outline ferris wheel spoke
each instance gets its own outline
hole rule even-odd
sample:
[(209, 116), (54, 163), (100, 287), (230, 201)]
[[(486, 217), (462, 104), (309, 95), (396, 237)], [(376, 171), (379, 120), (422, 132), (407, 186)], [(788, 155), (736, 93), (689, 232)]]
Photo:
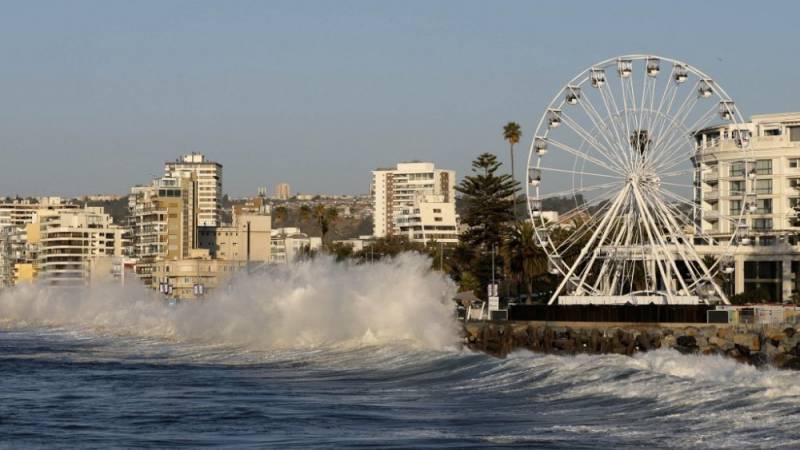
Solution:
[[(652, 211), (659, 217), (662, 224), (666, 227), (669, 236), (675, 240), (683, 236), (679, 225), (670, 219), (670, 215), (668, 211), (664, 214), (666, 210), (661, 200), (654, 196), (648, 199)], [(676, 240), (674, 247), (684, 262), (688, 272), (692, 279), (696, 283), (700, 279), (700, 275), (695, 271), (695, 267), (691, 262), (697, 260), (697, 254), (691, 255), (685, 250), (683, 245), (678, 245)], [(685, 285), (688, 295), (691, 285)], [(682, 278), (679, 272), (675, 275)]]
[[(578, 102), (581, 107), (592, 122), (595, 127), (608, 145), (610, 150), (609, 153), (614, 154), (622, 166), (625, 166), (625, 152), (619, 141), (614, 139), (614, 130), (611, 128), (613, 124), (606, 124), (604, 119), (591, 102), (587, 96), (583, 101)], [(609, 117), (609, 123), (614, 119)]]
[[(710, 269), (705, 263), (702, 258), (696, 251), (693, 245), (681, 246), (683, 245), (675, 245), (684, 258), (685, 265), (693, 277), (693, 282), (688, 286), (688, 290), (696, 287), (703, 281), (712, 281), (713, 278), (712, 271), (719, 261), (717, 261)], [(661, 211), (662, 216), (667, 223), (672, 222), (676, 232), (680, 234), (680, 229), (674, 218), (670, 213), (664, 202), (658, 201), (657, 206)], [(724, 303), (730, 304), (725, 294), (713, 281), (711, 284)], [(688, 262), (692, 260), (695, 264)]]
[[(567, 254), (574, 246), (595, 229), (595, 225), (603, 219), (605, 210), (611, 207), (611, 202), (605, 201), (594, 213), (589, 215), (589, 219), (580, 224), (572, 233), (568, 238), (556, 245), (551, 242), (551, 248), (558, 254), (562, 255)], [(574, 211), (563, 214), (567, 216), (571, 213), (576, 213), (580, 211)], [(588, 210), (592, 205), (587, 204), (585, 210)], [(593, 201), (594, 204), (601, 203), (598, 201)]]
[(661, 100), (659, 101), (658, 112), (657, 116), (650, 128), (654, 137), (660, 136), (663, 130), (664, 125), (668, 121), (669, 113), (671, 110), (680, 87), (677, 83), (668, 82), (662, 94)]
[[(608, 214), (604, 215), (600, 223), (590, 238), (587, 244), (581, 251), (575, 261), (571, 266), (558, 286), (554, 291), (552, 297), (547, 304), (553, 304), (556, 300), (568, 282), (571, 282), (571, 278), (580, 265), (601, 232), (605, 233), (609, 232), (605, 226), (614, 215), (622, 201), (627, 194), (629, 189), (627, 184), (617, 195)], [(580, 289), (580, 284), (577, 288)]]
[(601, 174), (592, 172), (588, 172), (581, 170), (570, 170), (553, 168), (543, 167), (538, 167), (538, 169), (543, 171), (550, 172), (565, 173), (584, 176), (592, 176), (597, 177), (610, 178), (620, 180), (624, 179), (619, 175), (613, 175)]
[(562, 120), (564, 124), (575, 132), (575, 133), (607, 159), (607, 161), (620, 171), (624, 171), (625, 170), (619, 160), (613, 157), (607, 148), (599, 143), (593, 136), (569, 116), (562, 112)]
[(603, 212), (610, 207), (610, 203), (606, 203), (594, 214), (589, 216), (591, 217), (584, 222), (566, 239), (553, 248), (561, 254), (566, 254), (578, 243), (585, 237), (594, 230), (594, 226), (604, 217)]
[(601, 189), (606, 189), (621, 186), (621, 180), (616, 182), (612, 182), (588, 186), (549, 193), (537, 197), (538, 200), (568, 196), (569, 194), (590, 192)]
[[(643, 223), (654, 252), (657, 256), (660, 251), (676, 275), (680, 273), (676, 265), (672, 254), (667, 248), (662, 236), (656, 228), (656, 223), (637, 185), (633, 185), (633, 191), (639, 205), (642, 216), (646, 219)], [(661, 271), (662, 277), (665, 285), (667, 296), (671, 298), (673, 294), (671, 289), (669, 271), (661, 258), (656, 257), (656, 262)], [(679, 275), (678, 280), (686, 292), (688, 290), (685, 284)]]
[(686, 169), (675, 171), (664, 173), (660, 175), (661, 179), (680, 176), (685, 175), (691, 174), (696, 171), (695, 170), (694, 168), (689, 168), (691, 169)]
[(664, 115), (664, 119), (659, 130), (655, 141), (652, 147), (659, 148), (664, 141), (671, 133), (674, 128), (683, 124), (685, 115), (688, 115), (694, 107), (698, 99), (694, 92), (699, 86), (699, 80), (695, 85), (693, 89), (689, 90), (685, 98), (678, 108), (675, 113), (671, 113), (672, 103), (669, 106)]
[(617, 168), (613, 167), (598, 159), (572, 147), (564, 143), (560, 142), (548, 137), (547, 142), (562, 150), (575, 156), (583, 159), (597, 166), (605, 169), (611, 172), (616, 173), (622, 176), (624, 173)]
[[(608, 115), (608, 121), (612, 124), (618, 143), (619, 143), (622, 157), (627, 161), (627, 166), (632, 167), (632, 161), (628, 143), (629, 134), (626, 134), (626, 130), (624, 121), (619, 111), (614, 93), (611, 87), (611, 83), (607, 83), (597, 89), (601, 96)], [(620, 135), (621, 132), (625, 137)]]
[[(680, 149), (687, 145), (693, 150), (693, 145), (690, 137), (682, 136), (680, 132), (673, 135), (667, 143), (663, 146), (663, 150), (656, 148), (653, 150), (660, 151), (655, 164), (665, 160), (671, 160)], [(707, 111), (694, 123), (689, 127), (684, 129), (690, 132), (688, 133), (693, 133), (705, 126), (706, 123), (710, 121), (717, 109), (717, 105), (712, 105), (712, 107)], [(682, 142), (682, 139), (685, 139), (688, 138), (689, 142)], [(692, 155), (693, 151), (690, 151), (688, 156)]]
[(688, 103), (685, 102), (671, 120), (669, 125), (655, 141), (652, 148), (657, 151), (667, 142), (671, 141), (676, 133), (679, 135), (682, 129), (686, 129), (683, 126), (686, 120), (691, 114), (698, 101), (698, 97), (689, 95), (687, 98)]

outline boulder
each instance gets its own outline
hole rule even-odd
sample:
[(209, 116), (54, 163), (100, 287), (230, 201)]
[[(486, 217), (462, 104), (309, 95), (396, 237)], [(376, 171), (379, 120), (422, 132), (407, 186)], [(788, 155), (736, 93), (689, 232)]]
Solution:
[(733, 340), (734, 344), (741, 346), (747, 347), (751, 351), (756, 351), (756, 352), (760, 350), (760, 337), (758, 334), (750, 333), (741, 333), (734, 335)]
[(667, 335), (662, 338), (660, 343), (662, 348), (674, 348), (677, 344), (677, 340), (675, 336), (673, 335)]
[(721, 350), (726, 351), (730, 350), (734, 348), (733, 342), (727, 340), (716, 336), (708, 339), (709, 345), (717, 347)]
[(730, 327), (720, 327), (717, 331), (716, 335), (720, 338), (727, 340), (732, 341), (735, 334), (734, 328)]

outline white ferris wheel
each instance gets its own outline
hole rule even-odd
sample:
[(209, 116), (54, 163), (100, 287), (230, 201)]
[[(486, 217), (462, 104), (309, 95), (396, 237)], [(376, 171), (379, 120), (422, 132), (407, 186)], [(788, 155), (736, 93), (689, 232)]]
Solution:
[[(729, 139), (744, 161), (749, 161), (749, 136), (736, 105), (716, 81), (693, 66), (673, 59), (648, 55), (629, 55), (604, 60), (579, 73), (556, 94), (539, 121), (529, 152), (527, 193), (529, 210), (537, 240), (548, 256), (548, 270), (561, 279), (548, 303), (625, 303), (634, 298), (662, 298), (662, 304), (728, 302), (726, 295), (714, 280), (718, 271), (732, 272), (731, 262), (724, 257), (709, 261), (698, 255), (696, 245), (729, 246), (718, 253), (728, 256), (742, 239), (745, 207), (726, 216), (710, 211), (728, 224), (726, 233), (715, 233), (703, 220), (699, 189), (704, 167), (696, 158), (696, 132), (713, 125), (728, 125), (724, 139)], [(552, 199), (568, 200), (570, 210), (559, 215), (560, 226), (545, 211)]]

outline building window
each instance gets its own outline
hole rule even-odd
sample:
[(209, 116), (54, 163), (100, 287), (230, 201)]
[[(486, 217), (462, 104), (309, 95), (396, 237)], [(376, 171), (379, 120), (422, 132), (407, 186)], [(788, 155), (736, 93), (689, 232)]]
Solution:
[(762, 180), (756, 180), (755, 186), (756, 194), (762, 194), (760, 195), (768, 194), (772, 194), (772, 179), (764, 179)]
[[(796, 168), (800, 167), (800, 159), (798, 158), (790, 158), (788, 162), (789, 162), (789, 168)], [(800, 134), (800, 131), (797, 132)], [(796, 127), (799, 128), (800, 128), (800, 127)]]
[(731, 181), (730, 184), (730, 195), (741, 195), (745, 193), (745, 181)]
[(799, 203), (800, 205), (800, 198), (796, 197), (792, 197), (794, 198), (789, 198), (789, 206), (792, 208), (796, 207)]
[(745, 165), (743, 161), (737, 161), (730, 164), (730, 169), (729, 175), (732, 177), (741, 177), (745, 175)]
[(759, 199), (756, 201), (757, 209), (756, 214), (772, 214), (772, 199)]
[(730, 214), (737, 214), (741, 213), (742, 207), (742, 201), (740, 200), (731, 200), (730, 203)]
[(795, 142), (800, 142), (800, 125), (794, 125), (796, 126), (791, 126), (787, 127), (789, 131), (789, 137), (790, 141)]
[(754, 230), (771, 230), (773, 227), (773, 222), (771, 218), (760, 218), (756, 219), (753, 219), (752, 228)]
[(757, 160), (755, 170), (757, 175), (772, 175), (772, 160)]
[(771, 129), (765, 129), (764, 132), (764, 136), (777, 136), (781, 135), (781, 131), (780, 128), (775, 128)]

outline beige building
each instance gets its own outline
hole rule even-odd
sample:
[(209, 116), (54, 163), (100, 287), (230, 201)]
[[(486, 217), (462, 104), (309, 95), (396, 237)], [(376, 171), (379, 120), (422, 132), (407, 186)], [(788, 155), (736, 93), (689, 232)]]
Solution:
[(458, 243), (457, 221), (454, 201), (445, 202), (443, 195), (434, 195), (416, 194), (412, 206), (401, 209), (394, 217), (394, 226), (395, 234), (406, 236), (410, 241), (423, 243), (433, 241), (450, 244)]
[(288, 183), (282, 182), (284, 183), (279, 183), (276, 187), (276, 199), (281, 200), (287, 200), (291, 197), (290, 186)]
[[(746, 290), (765, 289), (774, 301), (789, 301), (800, 289), (800, 223), (797, 219), (800, 199), (800, 113), (753, 115), (751, 122), (742, 125), (743, 131), (734, 125), (723, 125), (702, 130), (696, 134), (697, 168), (695, 194), (699, 206), (696, 210), (696, 219), (704, 231), (724, 241), (730, 236), (736, 223), (726, 219), (743, 217), (743, 226), (738, 235), (741, 243), (732, 254), (725, 254), (720, 246), (698, 246), (698, 252), (731, 261), (734, 270), (730, 275), (730, 290), (738, 293)], [(749, 151), (743, 153), (738, 144), (742, 139), (749, 140)]]
[(232, 226), (204, 227), (199, 230), (199, 247), (209, 250), (211, 257), (233, 261), (246, 262), (269, 262), (271, 246), (271, 216), (264, 214), (241, 213), (234, 214)]
[(169, 296), (180, 299), (197, 299), (203, 297), (213, 290), (225, 285), (238, 269), (242, 266), (243, 262), (218, 259), (212, 259), (206, 249), (197, 249), (192, 251), (188, 258), (173, 260), (164, 260), (157, 262), (154, 266), (152, 287)]
[(92, 281), (111, 277), (111, 257), (122, 257), (124, 229), (113, 224), (111, 217), (98, 207), (88, 207), (84, 209), (63, 211), (43, 210), (36, 214), (33, 224), (29, 225), (28, 244), (38, 246), (36, 269), (38, 279), (49, 285), (85, 285)]
[(38, 246), (29, 243), (28, 236), (29, 232), (38, 232), (38, 227), (30, 227), (38, 213), (42, 211), (61, 211), (78, 209), (79, 205), (65, 201), (59, 197), (42, 197), (26, 199), (0, 199), (0, 287), (13, 286), (19, 282), (30, 281), (35, 277)]
[[(415, 210), (421, 211), (430, 209), (420, 204), (429, 201), (436, 203), (452, 203), (454, 212), (455, 198), (455, 172), (451, 170), (436, 169), (433, 163), (427, 162), (406, 162), (397, 164), (394, 169), (378, 169), (372, 172), (371, 192), (373, 207), (373, 233), (375, 237), (384, 237), (392, 234), (404, 232), (400, 228), (399, 224), (408, 224)], [(454, 220), (446, 223), (442, 222), (439, 226), (457, 226)], [(402, 222), (398, 222), (397, 218), (401, 215), (405, 215)], [(430, 207), (444, 211), (445, 206)], [(408, 234), (410, 229), (406, 229), (404, 234)]]
[(221, 224), (222, 175), (222, 165), (218, 163), (205, 159), (204, 155), (197, 153), (185, 155), (173, 162), (165, 162), (165, 173), (166, 177), (184, 178), (194, 174), (197, 185), (197, 216), (198, 226), (216, 226)]
[(149, 186), (139, 186), (132, 188), (129, 202), (132, 256), (137, 258), (136, 272), (145, 284), (152, 285), (153, 263), (165, 259), (178, 259), (188, 257), (190, 251), (198, 246), (197, 230), (198, 218), (198, 184), (192, 172), (180, 177), (163, 177), (153, 181)]

